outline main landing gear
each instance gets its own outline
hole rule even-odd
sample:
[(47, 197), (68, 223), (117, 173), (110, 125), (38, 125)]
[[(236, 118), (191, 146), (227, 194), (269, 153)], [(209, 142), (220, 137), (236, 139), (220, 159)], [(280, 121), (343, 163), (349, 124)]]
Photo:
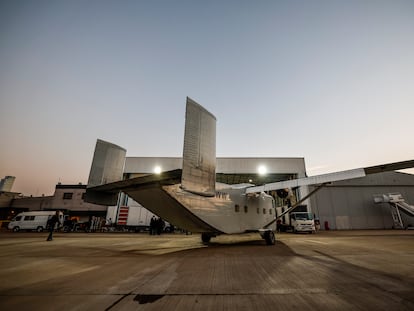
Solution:
[(260, 231), (260, 233), (261, 237), (265, 240), (267, 245), (275, 245), (276, 241), (275, 235), (273, 231), (271, 230), (266, 230), (264, 231)]
[(209, 243), (211, 239), (211, 235), (210, 235), (206, 233), (202, 233), (201, 236), (202, 242), (205, 244)]

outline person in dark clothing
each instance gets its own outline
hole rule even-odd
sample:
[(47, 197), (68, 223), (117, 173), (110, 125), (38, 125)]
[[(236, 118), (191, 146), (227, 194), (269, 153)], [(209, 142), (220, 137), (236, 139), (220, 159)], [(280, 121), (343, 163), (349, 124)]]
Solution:
[(281, 231), (282, 222), (280, 218), (277, 218), (277, 232), (280, 233)]
[(156, 225), (157, 234), (160, 236), (163, 231), (165, 226), (164, 220), (163, 222), (162, 218), (158, 218), (156, 222), (157, 226)]
[(45, 241), (49, 241), (53, 240), (53, 234), (55, 227), (56, 224), (58, 224), (58, 228), (60, 223), (59, 216), (59, 211), (56, 211), (56, 214), (51, 217), (48, 221), (47, 225), (49, 230), (49, 234), (47, 240)]
[(155, 235), (156, 227), (156, 220), (155, 216), (153, 216), (150, 221), (150, 235)]

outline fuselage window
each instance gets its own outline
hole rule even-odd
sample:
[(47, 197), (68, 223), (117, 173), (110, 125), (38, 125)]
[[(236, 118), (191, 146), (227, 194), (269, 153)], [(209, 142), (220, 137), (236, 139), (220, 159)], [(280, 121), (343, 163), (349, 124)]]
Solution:
[(244, 212), (247, 213), (248, 213), (248, 206), (245, 205), (244, 208)]
[(235, 207), (235, 212), (239, 212), (240, 208), (238, 204), (236, 204)]

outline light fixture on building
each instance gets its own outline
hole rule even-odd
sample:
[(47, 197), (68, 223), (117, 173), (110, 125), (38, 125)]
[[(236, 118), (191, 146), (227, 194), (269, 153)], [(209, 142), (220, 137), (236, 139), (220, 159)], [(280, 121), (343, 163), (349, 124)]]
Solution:
[(161, 167), (157, 165), (157, 166), (154, 167), (154, 173), (156, 174), (160, 174), (162, 171)]
[(261, 164), (258, 168), (258, 171), (259, 175), (263, 175), (262, 176), (267, 174), (267, 170), (266, 166), (262, 165)]

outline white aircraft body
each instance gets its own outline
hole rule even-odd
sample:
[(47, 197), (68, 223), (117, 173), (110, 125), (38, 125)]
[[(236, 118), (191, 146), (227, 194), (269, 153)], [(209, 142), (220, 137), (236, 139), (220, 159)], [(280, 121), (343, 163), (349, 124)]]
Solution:
[[(275, 244), (274, 227), (276, 220), (276, 212), (274, 198), (264, 192), (308, 185), (324, 185), (333, 181), (362, 177), (369, 174), (414, 167), (414, 160), (394, 163), (298, 179), (279, 182), (257, 186), (250, 184), (227, 185), (215, 182), (216, 152), (216, 118), (204, 108), (191, 99), (187, 98), (182, 171), (181, 169), (122, 180), (126, 150), (116, 145), (100, 140), (96, 144), (85, 200), (92, 203), (106, 205), (117, 205), (118, 195), (122, 191), (149, 210), (172, 224), (188, 231), (201, 233), (203, 242), (209, 242), (212, 237), (222, 234), (232, 234), (250, 232), (259, 232), (269, 245)], [(285, 212), (292, 210), (316, 191), (319, 187)]]

